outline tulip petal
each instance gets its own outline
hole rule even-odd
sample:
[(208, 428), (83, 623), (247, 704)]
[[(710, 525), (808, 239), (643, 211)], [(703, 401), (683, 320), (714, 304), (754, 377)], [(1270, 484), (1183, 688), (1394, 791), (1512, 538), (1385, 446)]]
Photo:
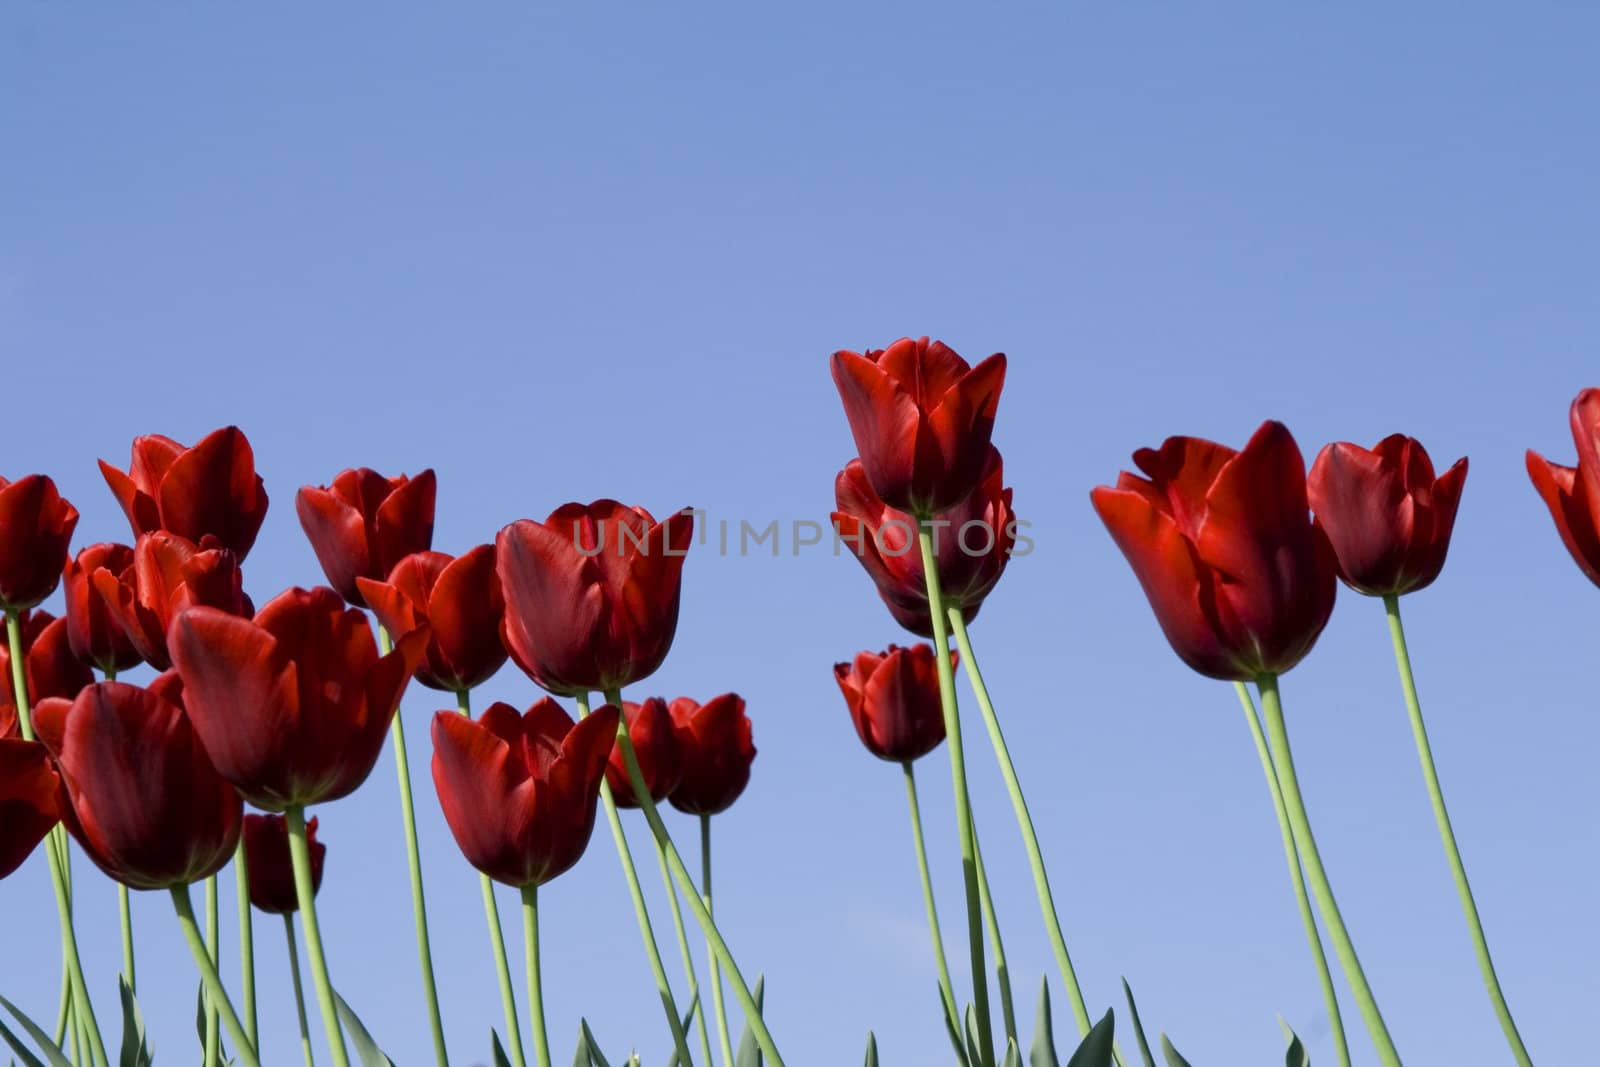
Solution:
[(214, 431), (176, 458), (161, 481), (156, 496), (163, 527), (195, 541), (210, 533), (242, 558), (250, 551), (264, 518), (268, 503), (263, 481), (256, 473), (253, 452), (246, 437), (237, 427), (229, 426)]
[(1595, 526), (1586, 482), (1579, 478), (1579, 469), (1550, 462), (1531, 449), (1526, 454), (1526, 467), (1534, 487), (1546, 503), (1563, 542), (1577, 565), (1592, 582), (1600, 586), (1600, 533)]

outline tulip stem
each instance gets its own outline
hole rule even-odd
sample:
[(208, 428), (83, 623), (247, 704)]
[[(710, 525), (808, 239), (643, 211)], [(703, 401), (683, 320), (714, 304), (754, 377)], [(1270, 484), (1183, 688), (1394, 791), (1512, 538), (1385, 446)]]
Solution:
[[(130, 895), (129, 888), (119, 883), (117, 887), (118, 895), (120, 928), (123, 959), (123, 972), (130, 991), (136, 994), (137, 990)], [(104, 680), (108, 682), (116, 680), (117, 670), (113, 667), (104, 670)]]
[(315, 909), (315, 892), (313, 884), (310, 852), (307, 840), (303, 806), (297, 805), (288, 808), (285, 813), (298, 906), (305, 935), (312, 974), (326, 1034), (336, 1067), (349, 1067), (349, 1061), (339, 1021)]
[[(687, 1067), (692, 1063), (682, 1023), (658, 947), (637, 871), (613, 795), (607, 782), (601, 780), (600, 793), (625, 877), (649, 963), (668, 1022), (681, 1067)], [(576, 698), (580, 719), (591, 714), (588, 693), (579, 693)], [(619, 733), (626, 736), (627, 726), (619, 715)], [(617, 699), (616, 703), (620, 713), (621, 703)]]
[(1285, 800), (1296, 845), (1324, 923), (1327, 927), (1346, 978), (1351, 986), (1370, 1036), (1385, 1067), (1401, 1067), (1400, 1058), (1384, 1022), (1373, 992), (1365, 976), (1336, 901), (1318, 850), (1305, 808), (1287, 735), (1276, 675), (1264, 673), (1257, 682), (1266, 723), (1271, 759)]
[[(441, 1067), (449, 1067), (443, 1025), (433, 965), (419, 844), (417, 832), (413, 794), (402, 715), (397, 709), (391, 723), (391, 731), (399, 789), (418, 954), (436, 1062)], [(385, 627), (378, 625), (379, 655), (388, 655), (393, 649), (392, 641)]]
[(939, 989), (946, 1017), (946, 1023), (960, 1059), (964, 1062), (967, 1055), (960, 1038), (962, 1031), (961, 1016), (955, 1001), (935, 899), (927, 853), (913, 763), (908, 760), (902, 763), (910, 816), (912, 834), (938, 977)]
[[(520, 1020), (515, 1001), (515, 994), (493, 880), (487, 874), (480, 874), (482, 896), (496, 967), (511, 1056), (515, 1067), (526, 1067), (526, 1058), (522, 1041)], [(457, 691), (458, 711), (466, 718), (471, 719), (470, 692), (464, 689)]]
[(521, 888), (528, 990), (533, 1038), (538, 1067), (551, 1067), (552, 1062), (547, 1035), (542, 990), (539, 941), (538, 888), (537, 883)]
[(298, 955), (297, 940), (295, 935), (292, 914), (284, 913), (282, 917), (286, 936), (287, 951), (303, 1054), (306, 1067), (315, 1067), (313, 1050), (305, 1004)]
[[(634, 795), (659, 846), (665, 851), (673, 876), (687, 898), (695, 918), (705, 934), (714, 958), (720, 959), (733, 985), (735, 996), (745, 1014), (747, 1027), (770, 1067), (784, 1067), (784, 1062), (757, 1003), (730, 950), (696, 890), (693, 879), (674, 845), (645, 782), (625, 721), (618, 721), (617, 741)], [(611, 689), (606, 695), (608, 700), (621, 708), (621, 691)], [(603, 796), (608, 787), (602, 785)]]
[(1331, 1028), (1340, 1067), (1351, 1067), (1350, 1053), (1335, 986), (1311, 905), (1291, 823), (1270, 751), (1248, 685), (1236, 681), (1236, 690), (1248, 723), (1267, 782), (1277, 818), (1299, 913), (1310, 946)]
[(709, 1067), (714, 1063), (705, 1012), (693, 959), (690, 949), (677, 892), (671, 874), (665, 851), (659, 841), (655, 841), (657, 856), (674, 924), (678, 944), (683, 962), (691, 1005), (697, 1020), (700, 1043), (705, 1064)]
[[(214, 969), (220, 963), (220, 926), (218, 886), (216, 876), (213, 875), (205, 880), (204, 894), (206, 929), (206, 947)], [(204, 1046), (204, 1062), (207, 1067), (220, 1067), (221, 1060), (219, 1010), (214, 998), (208, 994)]]
[(228, 998), (211, 955), (197, 925), (189, 895), (188, 885), (172, 886), (170, 892), (184, 936), (199, 971), (209, 1004), (219, 1012), (237, 1046), (235, 1051), (247, 1067), (260, 1067), (260, 1062), (254, 1046), (245, 1032)]
[(991, 946), (995, 957), (995, 972), (1001, 1000), (1002, 1013), (1007, 1039), (1018, 1043), (1020, 1048), (1020, 1039), (1015, 1016), (1014, 1003), (1008, 965), (997, 915), (981, 851), (981, 844), (974, 833), (975, 856), (982, 908)]
[(1531, 1067), (1532, 1062), (1515, 1023), (1500, 984), (1444, 799), (1421, 710), (1397, 597), (1393, 594), (1383, 597), (1396, 661), (1414, 739), (1437, 825), (1472, 939), (1482, 978), (1503, 1032), (1518, 1063), (1524, 1067)]
[[(712, 980), (712, 996), (717, 1023), (719, 1044), (724, 1067), (735, 1067), (731, 1038), (725, 1006), (721, 967), (707, 937), (707, 948)], [(702, 813), (699, 817), (701, 846), (701, 898), (708, 917), (713, 914), (712, 873), (711, 816)]]
[(239, 929), (242, 990), (244, 1006), (244, 1022), (252, 1044), (259, 1044), (253, 928), (253, 920), (249, 890), (249, 870), (244, 840), (242, 835), (235, 853), (235, 874), (237, 911)]

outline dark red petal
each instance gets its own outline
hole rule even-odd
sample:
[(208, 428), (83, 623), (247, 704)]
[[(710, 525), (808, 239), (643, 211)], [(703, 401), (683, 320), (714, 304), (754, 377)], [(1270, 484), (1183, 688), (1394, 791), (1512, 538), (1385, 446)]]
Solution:
[(331, 586), (350, 602), (359, 606), (363, 603), (355, 579), (370, 572), (365, 521), (360, 511), (335, 492), (323, 488), (307, 486), (300, 489), (296, 498), (296, 508), (302, 527)]
[(922, 416), (913, 397), (873, 360), (852, 352), (842, 351), (834, 353), (830, 366), (866, 475), (880, 498), (901, 510), (911, 510), (918, 434)]
[(1591, 581), (1600, 586), (1600, 532), (1596, 528), (1585, 485), (1578, 477), (1578, 469), (1552, 463), (1530, 449), (1526, 455), (1526, 467), (1534, 487), (1546, 503), (1562, 540), (1575, 562)]
[(209, 533), (243, 559), (254, 543), (269, 504), (262, 480), (256, 473), (253, 452), (245, 436), (237, 427), (229, 426), (214, 431), (174, 460), (160, 483), (156, 496), (163, 526), (196, 542)]

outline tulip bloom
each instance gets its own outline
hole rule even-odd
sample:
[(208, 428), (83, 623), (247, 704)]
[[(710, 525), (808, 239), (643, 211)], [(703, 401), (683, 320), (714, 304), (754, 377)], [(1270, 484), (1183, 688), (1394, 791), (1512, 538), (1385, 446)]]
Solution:
[(972, 367), (947, 345), (924, 339), (901, 338), (882, 351), (836, 351), (830, 365), (867, 479), (881, 500), (893, 508), (926, 519), (965, 500), (982, 479), (1006, 367), (1005, 355), (996, 353)]
[(37, 710), (39, 736), (57, 760), (62, 778), (62, 820), (91, 860), (115, 881), (134, 889), (159, 889), (190, 884), (219, 872), (233, 856), (240, 834), (243, 805), (235, 789), (216, 771), (182, 707), (183, 693), (177, 677), (169, 672), (144, 688), (117, 682), (102, 682), (86, 688), (71, 702), (57, 698), (42, 701)]
[[(623, 702), (624, 717), (639, 766), (652, 800), (658, 803), (664, 800), (679, 783), (683, 774), (673, 719), (666, 702), (657, 696), (641, 703)], [(634, 794), (621, 748), (617, 746), (611, 753), (606, 773), (616, 806), (620, 808), (636, 808), (640, 806)]]
[(495, 702), (476, 721), (445, 710), (434, 716), (432, 773), (445, 818), (464, 856), (475, 868), (497, 881), (516, 888), (542, 885), (572, 867), (586, 849), (594, 824), (600, 786), (614, 742), (619, 712), (608, 704), (575, 724), (556, 702), (546, 696), (520, 716), (512, 706)]
[(495, 564), (495, 548), (483, 544), (454, 559), (445, 553), (426, 551), (407, 556), (394, 567), (385, 583), (359, 576), (356, 583), (362, 597), (389, 633), (404, 633), (426, 623), (432, 636), (416, 676), (418, 681), (431, 688), (458, 693), (468, 691), (488, 680), (508, 659), (500, 634), (505, 605)]
[(18, 738), (0, 738), (0, 880), (15, 872), (59, 820), (58, 798), (60, 779), (46, 748), (37, 741), (24, 741)]
[(221, 774), (234, 784), (252, 805), (271, 811), (341, 798), (357, 788), (371, 774), (406, 684), (421, 658), (429, 636), (424, 627), (397, 636), (394, 651), (380, 657), (369, 623), (360, 609), (348, 608), (334, 590), (320, 587), (309, 590), (293, 587), (269, 601), (251, 621), (208, 607), (187, 608), (175, 617), (168, 637), (172, 658), (184, 683), (188, 715)]
[(861, 742), (879, 759), (900, 763), (914, 762), (938, 746), (946, 737), (934, 648), (930, 645), (918, 644), (906, 649), (891, 645), (885, 653), (859, 652), (852, 663), (835, 664), (834, 674)]
[(1379, 442), (1372, 451), (1344, 442), (1326, 445), (1313, 464), (1307, 482), (1308, 500), (1335, 553), (1340, 578), (1354, 590), (1372, 596), (1402, 595), (1430, 585), (1442, 571), (1469, 462), (1463, 457), (1437, 479), (1430, 458), (1419, 441), (1396, 433)]
[(12, 483), (0, 476), (0, 611), (14, 612), (33, 607), (44, 600), (55, 590), (68, 557), (69, 544), (79, 517), (77, 510), (61, 496), (52, 480), (44, 475), (29, 475)]
[(1332, 550), (1309, 518), (1304, 461), (1289, 431), (1279, 422), (1265, 422), (1240, 452), (1199, 438), (1171, 437), (1158, 450), (1142, 449), (1132, 457), (1147, 478), (1123, 472), (1116, 487), (1099, 486), (1090, 494), (1095, 508), (1137, 576), (1172, 648), (1190, 667), (1209, 677), (1240, 681), (1288, 670), (1310, 651), (1331, 613), (1337, 586)]
[(208, 534), (243, 560), (254, 543), (269, 503), (262, 479), (256, 473), (253, 452), (247, 438), (237, 427), (229, 426), (213, 431), (191, 448), (163, 435), (144, 435), (133, 440), (131, 467), (126, 473), (100, 460), (102, 474), (125, 512), (135, 536), (164, 529), (199, 544)]
[(237, 556), (208, 535), (202, 546), (164, 530), (141, 535), (133, 551), (133, 566), (117, 574), (102, 566), (91, 575), (95, 590), (139, 655), (159, 671), (172, 666), (167, 637), (172, 619), (186, 607), (205, 606), (248, 617), (254, 609), (244, 591)]
[(748, 785), (752, 762), (757, 754), (744, 699), (733, 693), (726, 693), (700, 704), (687, 697), (676, 698), (670, 705), (682, 768), (682, 777), (668, 798), (673, 807), (688, 814), (707, 816), (718, 814), (730, 808)]
[(1571, 405), (1569, 419), (1578, 457), (1577, 467), (1569, 467), (1551, 462), (1530, 448), (1526, 455), (1526, 466), (1534, 486), (1549, 509), (1562, 540), (1575, 562), (1591, 581), (1600, 586), (1600, 389), (1588, 388), (1579, 393)]
[[(51, 697), (71, 699), (94, 681), (92, 670), (73, 653), (66, 619), (58, 619), (47, 611), (36, 609), (21, 613), (19, 620), (24, 658), (25, 677), (30, 705)], [(20, 736), (9, 649), (4, 642), (0, 642), (0, 738)]]
[(436, 477), (430, 468), (413, 477), (402, 475), (391, 478), (367, 468), (340, 471), (329, 487), (304, 486), (297, 493), (296, 508), (300, 521), (329, 582), (351, 605), (367, 606), (358, 585), (359, 577), (382, 582), (405, 556), (431, 549), (435, 513)]
[[(835, 480), (837, 509), (832, 516), (839, 543), (848, 543), (875, 584), (889, 611), (903, 627), (926, 638), (932, 636), (923, 563), (917, 539), (917, 521), (912, 515), (886, 506), (873, 490), (860, 460), (852, 460)], [(1005, 570), (1016, 540), (1017, 524), (1011, 506), (1013, 490), (1003, 487), (1003, 468), (999, 452), (991, 447), (980, 485), (966, 500), (929, 520), (942, 593), (947, 606), (961, 608), (965, 621), (971, 622)]]
[(502, 636), (513, 660), (542, 688), (561, 695), (620, 689), (653, 673), (661, 665), (673, 641), (678, 617), (683, 560), (693, 534), (693, 519), (686, 509), (657, 523), (647, 510), (602, 499), (587, 505), (569, 503), (555, 510), (543, 524), (523, 519), (502, 529), (497, 538), (499, 570), (506, 607)]
[(80, 661), (108, 673), (126, 670), (141, 663), (142, 657), (109, 609), (103, 597), (94, 589), (91, 577), (97, 569), (106, 569), (113, 577), (119, 577), (133, 567), (134, 551), (130, 546), (114, 543), (100, 543), (83, 548), (67, 565), (63, 573), (67, 630), (70, 646)]
[[(248, 891), (251, 902), (258, 910), (273, 914), (287, 914), (298, 910), (298, 899), (293, 873), (286, 819), (280, 815), (246, 814), (243, 823), (243, 840), (246, 859)], [(316, 839), (318, 820), (313, 816), (306, 823), (306, 833), (310, 856), (313, 895), (320, 889), (327, 847)]]

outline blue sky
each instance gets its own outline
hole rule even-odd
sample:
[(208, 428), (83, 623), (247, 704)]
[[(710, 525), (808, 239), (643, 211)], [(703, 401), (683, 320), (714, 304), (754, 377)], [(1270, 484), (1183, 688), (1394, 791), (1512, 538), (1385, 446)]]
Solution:
[[(826, 370), (827, 353), (928, 332), (975, 359), (999, 349), (1012, 358), (996, 439), (1037, 546), (1001, 583), (972, 633), (1032, 797), (1078, 969), (1100, 1009), (1132, 981), (1147, 1025), (1168, 1030), (1196, 1064), (1278, 1062), (1278, 1012), (1333, 1061), (1261, 774), (1231, 691), (1178, 663), (1086, 498), (1140, 447), (1183, 432), (1240, 444), (1264, 417), (1284, 419), (1309, 457), (1326, 441), (1413, 433), (1444, 463), (1472, 457), (1455, 543), (1442, 579), (1406, 603), (1413, 653), (1445, 787), (1505, 986), (1536, 1060), (1579, 1062), (1596, 993), (1593, 657), (1596, 592), (1568, 560), (1521, 467), (1527, 446), (1570, 462), (1566, 405), (1597, 373), (1594, 11), (1568, 4), (1122, 5), (489, 5), (10, 7), (0, 25), (0, 392), (7, 432), (0, 473), (50, 472), (84, 514), (79, 542), (128, 536), (94, 459), (124, 461), (133, 435), (161, 431), (188, 441), (231, 421), (249, 433), (274, 503), (245, 575), (256, 599), (321, 577), (292, 512), (293, 491), (353, 464), (440, 474), (437, 546), (455, 553), (568, 500), (613, 496), (663, 512), (689, 503), (736, 522), (825, 518), (851, 442)], [(855, 741), (829, 667), (901, 637), (850, 559), (780, 556), (690, 555), (678, 644), (644, 693), (747, 696), (760, 752), (749, 794), (718, 823), (720, 914), (746, 968), (767, 973), (770, 1021), (792, 1064), (855, 1063), (871, 1026), (890, 1065), (944, 1062), (899, 776)], [(1430, 818), (1377, 603), (1344, 593), (1319, 647), (1282, 685), (1311, 815), (1350, 927), (1401, 1050), (1415, 1063), (1505, 1063)], [(427, 1060), (391, 763), (387, 755), (362, 791), (319, 812), (330, 855), (321, 904), (335, 978), (401, 1064)], [(661, 1058), (667, 1043), (604, 827), (582, 863), (545, 892), (548, 1016), (562, 1057), (583, 1014), (611, 1046)], [(437, 961), (454, 1056), (471, 1064), (500, 1020), (474, 875), (456, 853), (424, 775), (418, 782)], [(1023, 1001), (1053, 969), (1004, 792), (972, 720), (975, 803)], [(1, 886), (0, 990), (43, 1014), (53, 1010), (58, 949), (40, 857)], [(166, 1063), (189, 1056), (194, 979), (164, 898), (136, 899), (144, 1005)], [(113, 888), (80, 864), (81, 931), (107, 1016), (117, 950)], [(947, 930), (959, 931), (959, 877), (942, 753), (921, 774)], [(279, 929), (263, 924), (259, 954), (268, 1063), (296, 1055)], [(420, 768), (435, 694), (416, 688), (403, 705)], [(530, 703), (534, 687), (508, 667), (482, 695)], [(1345, 996), (1358, 1061), (1373, 1062)]]

